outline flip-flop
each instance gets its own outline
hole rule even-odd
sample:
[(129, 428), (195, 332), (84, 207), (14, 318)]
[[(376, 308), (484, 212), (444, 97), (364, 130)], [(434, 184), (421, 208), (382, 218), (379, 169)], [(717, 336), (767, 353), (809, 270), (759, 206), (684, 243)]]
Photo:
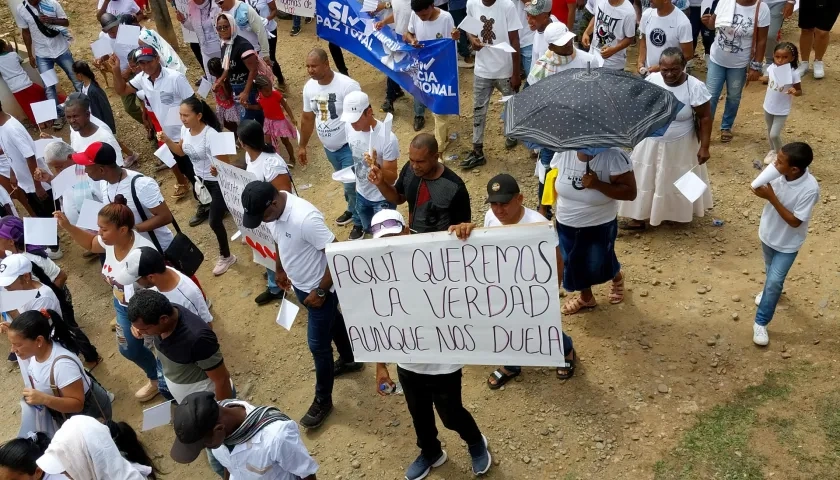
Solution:
[(720, 138), (722, 143), (727, 143), (731, 142), (734, 136), (730, 130), (721, 130), (721, 133)]
[[(487, 380), (488, 387), (492, 390), (498, 389), (514, 378), (520, 375), (521, 372), (509, 373), (503, 372), (501, 367), (496, 369)], [(495, 378), (495, 383), (490, 382)]]

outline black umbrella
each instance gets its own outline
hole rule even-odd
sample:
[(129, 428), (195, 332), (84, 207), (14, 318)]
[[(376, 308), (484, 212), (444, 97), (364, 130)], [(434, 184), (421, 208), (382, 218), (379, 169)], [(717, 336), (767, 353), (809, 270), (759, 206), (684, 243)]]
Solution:
[(559, 72), (543, 79), (507, 100), (503, 115), (506, 136), (558, 150), (573, 150), (602, 147), (633, 147), (646, 137), (662, 135), (683, 106), (671, 92), (626, 72), (599, 68), (595, 69), (570, 69)]

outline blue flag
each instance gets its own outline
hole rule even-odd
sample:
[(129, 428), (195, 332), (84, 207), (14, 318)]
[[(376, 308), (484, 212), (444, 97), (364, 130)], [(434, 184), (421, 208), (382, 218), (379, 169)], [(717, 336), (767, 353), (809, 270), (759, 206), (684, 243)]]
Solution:
[(459, 115), (458, 76), (456, 42), (450, 38), (422, 42), (422, 47), (416, 48), (407, 44), (389, 26), (377, 31), (372, 27), (376, 21), (368, 12), (362, 12), (362, 2), (358, 0), (317, 0), (316, 7), (317, 35), (358, 56), (384, 73), (434, 113), (444, 115)]

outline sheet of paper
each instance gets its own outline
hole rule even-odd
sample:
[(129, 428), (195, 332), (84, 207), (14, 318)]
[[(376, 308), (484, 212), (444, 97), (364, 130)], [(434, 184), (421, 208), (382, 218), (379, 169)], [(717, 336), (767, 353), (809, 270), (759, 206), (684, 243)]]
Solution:
[(210, 148), (212, 156), (231, 155), (236, 155), (236, 147), (235, 138), (233, 132), (218, 132), (210, 136)]
[(57, 141), (61, 141), (62, 139), (55, 137), (44, 139), (39, 139), (34, 141), (36, 148), (36, 158), (44, 158), (44, 151), (46, 146), (51, 143)]
[(93, 231), (98, 231), (99, 227), (98, 224), (98, 213), (105, 205), (105, 204), (92, 199), (85, 199), (82, 206), (76, 225), (77, 227)]
[(508, 95), (510, 96), (503, 96), (499, 101), (499, 103), (504, 103), (508, 101), (509, 99), (513, 97), (513, 95)]
[(113, 51), (111, 42), (109, 38), (101, 38), (91, 43), (91, 48), (93, 55), (95, 59), (100, 59), (104, 56), (112, 55)]
[(364, 12), (371, 12), (375, 11), (378, 6), (378, 1), (376, 0), (364, 0), (363, 5), (361, 11)]
[(691, 202), (695, 201), (705, 192), (708, 187), (694, 172), (690, 171), (674, 182), (674, 186)]
[(58, 243), (57, 228), (57, 220), (53, 218), (23, 217), (24, 233), (24, 242), (29, 245), (38, 245), (42, 246), (51, 245), (55, 245)]
[(137, 46), (139, 45), (138, 41), (141, 29), (139, 26), (127, 25), (123, 24), (119, 26), (116, 39), (116, 43), (131, 46)]
[(790, 64), (785, 64), (781, 66), (775, 66), (771, 71), (771, 75), (776, 85), (782, 85), (780, 86), (790, 85), (793, 83), (793, 79), (792, 75), (793, 71)]
[(487, 47), (498, 49), (502, 50), (509, 53), (513, 53), (517, 51), (512, 47), (512, 46), (505, 42), (501, 42), (501, 43), (491, 45), (487, 45)]
[(473, 35), (479, 36), (483, 27), (483, 23), (479, 20), (473, 17), (467, 16), (458, 26), (458, 28), (464, 31)]
[(332, 173), (332, 179), (339, 182), (344, 183), (356, 183), (356, 177), (355, 173), (354, 166), (350, 166)]
[(206, 79), (202, 77), (201, 82), (199, 86), (197, 91), (198, 95), (205, 99), (210, 91), (212, 87), (211, 83)]
[(55, 199), (61, 198), (65, 193), (69, 192), (73, 186), (82, 181), (86, 181), (86, 176), (80, 178), (76, 173), (76, 169), (74, 165), (71, 165), (63, 170), (52, 179), (51, 184), (53, 195)]
[(31, 106), (36, 123), (43, 123), (48, 121), (57, 119), (56, 99), (48, 99), (43, 101), (32, 103)]
[(175, 165), (176, 161), (173, 155), (169, 149), (166, 144), (164, 144), (154, 152), (154, 155), (162, 161), (166, 165), (171, 168)]
[(701, 15), (706, 14), (711, 14), (712, 7), (714, 2), (714, 0), (703, 0), (701, 4)]
[(169, 107), (163, 126), (184, 126), (180, 118), (180, 106)]
[(282, 301), (281, 306), (276, 319), (276, 323), (288, 330), (290, 330), (300, 308), (296, 305), (288, 300), (284, 297)]
[(0, 311), (6, 312), (16, 310), (20, 307), (33, 299), (37, 296), (38, 292), (37, 290), (22, 290), (16, 291), (0, 290)]
[(233, 235), (232, 235), (230, 239), (231, 241), (235, 241), (241, 237), (242, 233), (240, 230), (236, 230), (238, 231)]
[(45, 87), (53, 86), (58, 84), (58, 78), (55, 70), (53, 69), (47, 71), (39, 73), (43, 81)]
[(166, 402), (165, 402), (143, 410), (143, 414), (142, 431), (147, 431), (157, 427), (163, 426), (169, 424), (172, 417), (171, 400)]

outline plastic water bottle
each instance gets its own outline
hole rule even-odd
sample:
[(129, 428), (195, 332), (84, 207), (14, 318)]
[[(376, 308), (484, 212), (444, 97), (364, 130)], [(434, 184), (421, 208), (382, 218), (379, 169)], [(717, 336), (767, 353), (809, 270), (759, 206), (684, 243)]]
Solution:
[(403, 395), (403, 390), (399, 382), (392, 384), (384, 383), (380, 385), (380, 391), (386, 394), (390, 395), (394, 394), (399, 395)]
[(725, 222), (723, 220), (717, 219), (713, 219), (712, 223), (714, 227), (719, 227), (723, 226)]

